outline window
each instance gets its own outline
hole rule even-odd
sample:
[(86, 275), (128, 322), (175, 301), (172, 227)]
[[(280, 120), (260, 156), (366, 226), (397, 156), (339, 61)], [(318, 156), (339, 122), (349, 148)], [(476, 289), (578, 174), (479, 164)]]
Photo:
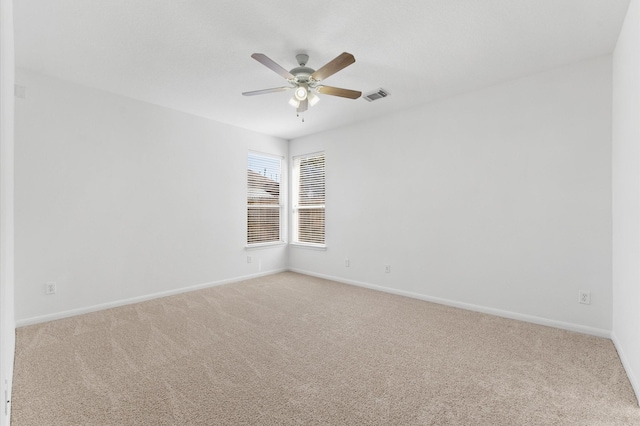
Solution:
[(281, 242), (282, 207), (281, 200), (281, 169), (282, 158), (255, 153), (248, 153), (247, 183), (247, 245)]
[(325, 245), (325, 153), (316, 153), (294, 158), (292, 182), (293, 202), (293, 238), (296, 243), (315, 245)]

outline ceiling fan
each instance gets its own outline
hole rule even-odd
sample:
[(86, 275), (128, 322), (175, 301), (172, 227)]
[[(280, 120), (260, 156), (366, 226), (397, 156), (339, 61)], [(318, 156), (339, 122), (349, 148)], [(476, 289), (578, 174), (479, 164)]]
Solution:
[(286, 79), (291, 86), (279, 87), (253, 91), (243, 92), (244, 97), (284, 91), (294, 89), (294, 93), (289, 102), (300, 114), (316, 104), (319, 100), (317, 93), (353, 99), (361, 97), (361, 92), (353, 90), (321, 85), (320, 82), (355, 62), (354, 55), (344, 52), (319, 69), (315, 70), (306, 66), (309, 56), (305, 54), (295, 55), (299, 66), (288, 71), (262, 53), (255, 53), (250, 56)]

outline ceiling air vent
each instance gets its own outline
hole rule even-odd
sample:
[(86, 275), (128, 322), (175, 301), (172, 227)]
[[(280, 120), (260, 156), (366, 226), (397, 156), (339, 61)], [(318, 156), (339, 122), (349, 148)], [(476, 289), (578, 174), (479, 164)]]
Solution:
[(386, 90), (382, 88), (380, 88), (376, 90), (368, 93), (364, 95), (363, 96), (364, 99), (370, 102), (380, 99), (384, 98), (390, 95), (390, 93)]

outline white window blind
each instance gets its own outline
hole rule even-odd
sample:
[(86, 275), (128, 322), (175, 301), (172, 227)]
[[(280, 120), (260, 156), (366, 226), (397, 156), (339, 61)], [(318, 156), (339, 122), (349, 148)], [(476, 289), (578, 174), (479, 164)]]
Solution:
[(247, 245), (278, 242), (282, 241), (281, 234), (282, 213), (281, 194), (281, 168), (282, 159), (257, 153), (248, 153), (247, 183), (247, 241)]
[(316, 153), (294, 158), (293, 183), (293, 209), (294, 241), (298, 243), (321, 245), (325, 245), (325, 153)]

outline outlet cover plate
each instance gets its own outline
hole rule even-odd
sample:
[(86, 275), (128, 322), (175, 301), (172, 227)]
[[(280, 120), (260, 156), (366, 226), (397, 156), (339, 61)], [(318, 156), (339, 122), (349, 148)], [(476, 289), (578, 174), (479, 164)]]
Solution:
[(582, 304), (590, 305), (591, 303), (591, 293), (587, 291), (580, 290), (579, 293), (579, 303)]

